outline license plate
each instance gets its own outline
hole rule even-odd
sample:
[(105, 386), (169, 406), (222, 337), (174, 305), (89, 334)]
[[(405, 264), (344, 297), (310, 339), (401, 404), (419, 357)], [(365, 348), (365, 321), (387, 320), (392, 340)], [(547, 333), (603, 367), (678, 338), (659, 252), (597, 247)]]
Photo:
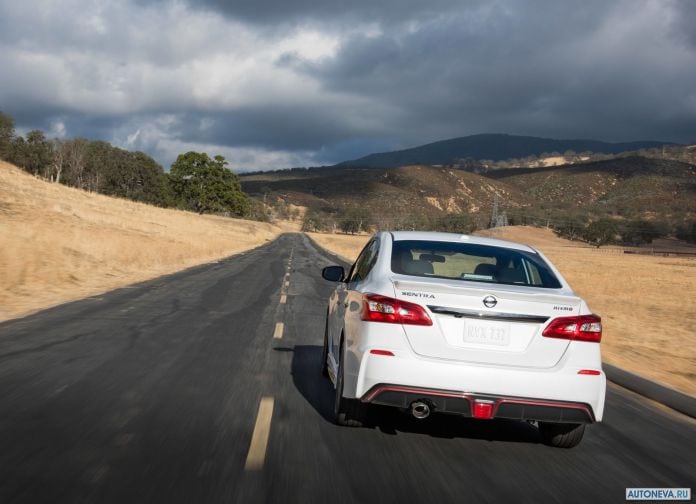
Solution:
[(475, 344), (499, 346), (508, 346), (510, 343), (510, 325), (498, 322), (476, 321), (467, 321), (464, 326), (463, 343), (468, 344)]

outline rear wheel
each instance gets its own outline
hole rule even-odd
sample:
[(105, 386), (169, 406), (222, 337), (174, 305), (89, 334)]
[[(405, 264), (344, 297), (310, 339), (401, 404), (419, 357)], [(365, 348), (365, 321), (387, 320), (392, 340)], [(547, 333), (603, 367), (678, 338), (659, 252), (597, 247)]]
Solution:
[(539, 430), (544, 444), (555, 447), (564, 448), (571, 448), (577, 446), (581, 441), (583, 437), (585, 429), (585, 424), (551, 423), (539, 422)]
[(344, 379), (344, 365), (343, 342), (341, 342), (340, 349), (339, 367), (336, 378), (336, 389), (334, 407), (334, 417), (336, 424), (344, 426), (357, 427), (362, 427), (366, 412), (366, 406), (356, 399), (348, 399), (343, 397)]

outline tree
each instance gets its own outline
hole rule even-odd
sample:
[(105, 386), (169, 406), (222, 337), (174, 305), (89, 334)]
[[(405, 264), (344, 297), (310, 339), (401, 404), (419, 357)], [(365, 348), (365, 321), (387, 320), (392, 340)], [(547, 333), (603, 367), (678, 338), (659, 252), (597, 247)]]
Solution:
[(10, 146), (9, 155), (7, 159), (10, 162), (23, 169), (24, 169), (25, 165), (26, 143), (25, 139), (21, 136), (14, 137)]
[(594, 245), (598, 248), (603, 245), (613, 242), (617, 234), (617, 227), (613, 220), (606, 218), (602, 218), (592, 222), (582, 231), (582, 236), (585, 241)]
[(248, 216), (249, 219), (258, 221), (263, 222), (270, 222), (271, 218), (267, 209), (266, 205), (263, 204), (263, 202), (255, 199), (250, 199), (251, 207), (250, 212)]
[(461, 213), (457, 214), (451, 213), (453, 214), (447, 214), (437, 219), (434, 224), (433, 228), (438, 231), (457, 233), (464, 234), (469, 234), (477, 229), (476, 223), (471, 218), (468, 214)]
[(170, 187), (163, 169), (154, 159), (142, 152), (131, 152), (114, 147), (107, 143), (101, 142), (91, 142), (88, 157), (88, 172), (100, 176), (99, 190), (106, 194), (123, 197), (138, 201), (165, 206), (173, 203)]
[(351, 217), (351, 216), (347, 214), (340, 218), (339, 223), (339, 227), (342, 232), (347, 233), (354, 234), (360, 231), (360, 226), (359, 222)]
[(302, 231), (318, 232), (322, 232), (327, 230), (328, 224), (325, 218), (320, 214), (314, 211), (308, 210), (305, 214), (302, 225)]
[(124, 167), (126, 163), (125, 159), (128, 153), (120, 149), (115, 148), (108, 143), (103, 141), (89, 141), (86, 147), (84, 163), (84, 170), (82, 174), (82, 187), (90, 191), (122, 196), (129, 197), (125, 192), (121, 193), (110, 190), (106, 183), (107, 174), (114, 174), (120, 171), (125, 171)]
[[(25, 138), (21, 136), (13, 136), (9, 142), (4, 148), (9, 150), (6, 159), (10, 161), (26, 171), (34, 175), (42, 175), (49, 167), (52, 157), (52, 151), (50, 142), (40, 130), (32, 130), (27, 134)], [(6, 137), (4, 142), (8, 142), (9, 129), (4, 134)]]
[(148, 203), (153, 203), (162, 206), (168, 206), (173, 203), (173, 195), (165, 173), (162, 167), (151, 156), (139, 151), (134, 153), (128, 152), (129, 161), (129, 165), (131, 176), (128, 182), (127, 189), (131, 198)]
[(15, 127), (14, 120), (9, 116), (0, 111), (0, 159), (10, 161), (12, 156), (13, 148), (13, 143), (15, 135)]
[(84, 138), (77, 138), (66, 141), (63, 145), (64, 153), (65, 173), (64, 182), (68, 185), (80, 188), (84, 188), (83, 181), (83, 175), (85, 168), (86, 156), (86, 152), (89, 141)]
[(345, 233), (355, 234), (368, 229), (370, 222), (370, 212), (365, 208), (358, 207), (345, 210), (341, 218), (339, 216), (339, 228)]
[(56, 183), (60, 183), (61, 177), (66, 164), (66, 152), (65, 143), (59, 139), (55, 139), (51, 141), (52, 157), (49, 170), (45, 175), (48, 180)]
[(578, 215), (568, 215), (561, 221), (554, 226), (554, 230), (557, 235), (571, 240), (576, 240), (580, 238), (587, 224), (586, 218)]
[(39, 130), (33, 130), (26, 134), (26, 140), (23, 145), (24, 148), (22, 153), (23, 167), (26, 171), (35, 175), (43, 175), (50, 167), (52, 160), (52, 150), (50, 141), (45, 136), (43, 132)]
[(621, 237), (624, 242), (636, 245), (652, 243), (653, 240), (667, 234), (666, 230), (664, 225), (660, 225), (652, 221), (641, 220), (627, 221), (621, 228)]
[(683, 224), (677, 227), (675, 235), (679, 239), (687, 241), (689, 243), (696, 243), (696, 220), (692, 220), (683, 223)]
[(164, 172), (158, 177), (157, 186), (157, 198), (154, 203), (159, 206), (166, 207), (174, 207), (178, 205), (178, 202), (176, 194), (173, 188), (172, 182), (170, 176)]
[(218, 155), (212, 159), (205, 153), (191, 152), (179, 155), (171, 167), (170, 178), (174, 192), (180, 206), (201, 213), (227, 213), (239, 216), (244, 216), (249, 214), (251, 207), (248, 197), (242, 190), (238, 177), (226, 167), (227, 163), (223, 157)]

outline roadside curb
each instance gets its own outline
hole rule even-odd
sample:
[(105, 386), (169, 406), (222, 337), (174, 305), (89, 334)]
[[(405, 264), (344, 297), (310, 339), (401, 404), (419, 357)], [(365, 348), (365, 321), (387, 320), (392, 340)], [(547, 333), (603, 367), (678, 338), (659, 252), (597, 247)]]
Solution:
[(662, 404), (691, 417), (696, 419), (696, 398), (669, 387), (647, 379), (609, 364), (603, 363), (603, 368), (606, 375), (609, 380), (623, 387)]
[[(650, 380), (607, 363), (603, 363), (602, 367), (608, 380), (647, 398), (654, 400), (681, 413), (696, 419), (696, 398), (672, 388)], [(332, 258), (336, 259), (342, 265), (350, 263), (347, 259), (331, 252), (319, 244), (308, 235), (303, 233), (312, 244), (319, 249)]]

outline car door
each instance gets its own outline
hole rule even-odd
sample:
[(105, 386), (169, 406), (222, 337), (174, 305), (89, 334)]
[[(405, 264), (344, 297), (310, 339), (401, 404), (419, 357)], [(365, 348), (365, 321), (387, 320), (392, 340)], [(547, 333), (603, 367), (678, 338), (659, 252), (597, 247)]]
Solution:
[(367, 279), (377, 260), (379, 252), (379, 239), (375, 238), (367, 244), (360, 257), (356, 262), (347, 280), (345, 301), (343, 304), (343, 319), (346, 343), (347, 346), (352, 346), (354, 339), (353, 329), (355, 326), (355, 321), (361, 318), (363, 306), (362, 293), (362, 286)]
[(379, 240), (374, 238), (365, 246), (352, 266), (348, 273), (345, 283), (339, 284), (334, 293), (335, 297), (335, 313), (333, 319), (337, 324), (330, 333), (330, 353), (334, 362), (338, 362), (340, 340), (345, 326), (345, 321), (350, 299), (355, 297), (355, 290), (366, 277), (376, 261), (379, 248)]

